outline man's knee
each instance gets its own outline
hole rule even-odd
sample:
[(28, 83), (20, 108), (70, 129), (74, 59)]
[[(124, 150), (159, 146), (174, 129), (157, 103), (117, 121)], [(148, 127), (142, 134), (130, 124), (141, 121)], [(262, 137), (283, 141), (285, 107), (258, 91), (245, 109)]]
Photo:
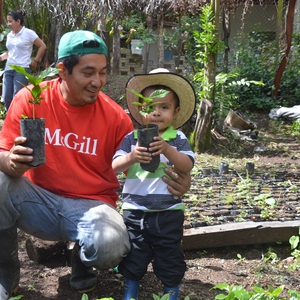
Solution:
[(88, 243), (83, 243), (81, 257), (86, 265), (92, 265), (99, 269), (106, 269), (114, 267), (119, 264), (122, 259), (130, 251), (130, 245), (128, 233), (122, 217), (115, 209), (108, 205), (104, 204), (99, 207), (95, 208), (94, 217), (95, 226), (93, 234), (93, 240)]

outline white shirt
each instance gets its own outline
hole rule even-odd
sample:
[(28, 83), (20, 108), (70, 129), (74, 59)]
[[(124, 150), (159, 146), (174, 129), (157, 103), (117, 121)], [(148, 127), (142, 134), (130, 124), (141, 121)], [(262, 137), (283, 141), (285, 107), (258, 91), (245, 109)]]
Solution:
[(17, 34), (10, 32), (7, 36), (6, 46), (8, 50), (8, 56), (6, 65), (5, 70), (10, 70), (9, 64), (16, 65), (28, 68), (30, 64), (33, 45), (34, 41), (39, 37), (33, 30), (25, 28), (24, 26)]

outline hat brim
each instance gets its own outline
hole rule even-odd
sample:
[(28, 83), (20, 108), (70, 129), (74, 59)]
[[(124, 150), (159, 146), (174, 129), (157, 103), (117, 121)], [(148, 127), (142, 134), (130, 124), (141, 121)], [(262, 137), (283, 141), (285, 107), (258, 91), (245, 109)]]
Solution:
[(138, 102), (139, 100), (138, 96), (127, 90), (128, 89), (133, 89), (139, 93), (140, 93), (147, 87), (155, 85), (163, 85), (169, 88), (174, 91), (177, 95), (179, 99), (180, 103), (180, 110), (176, 118), (173, 120), (172, 125), (175, 129), (181, 127), (190, 119), (193, 114), (195, 110), (196, 100), (194, 89), (190, 83), (186, 79), (180, 75), (175, 73), (167, 73), (163, 73), (143, 74), (136, 74), (130, 77), (126, 85), (126, 98), (128, 109), (130, 111), (131, 115), (139, 124), (143, 124), (143, 120), (142, 116), (139, 112), (139, 107), (131, 103)]

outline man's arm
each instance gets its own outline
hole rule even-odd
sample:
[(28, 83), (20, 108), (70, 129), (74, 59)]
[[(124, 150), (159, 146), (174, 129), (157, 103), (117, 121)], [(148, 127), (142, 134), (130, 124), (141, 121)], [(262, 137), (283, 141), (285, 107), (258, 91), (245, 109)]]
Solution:
[(187, 192), (189, 191), (191, 183), (191, 176), (189, 173), (185, 173), (178, 170), (176, 170), (176, 172), (170, 168), (165, 168), (164, 172), (172, 178), (172, 179), (169, 178), (165, 176), (162, 178), (164, 182), (168, 185), (168, 190), (175, 196), (179, 197), (183, 195)]
[(29, 166), (25, 163), (32, 161), (33, 157), (31, 156), (33, 149), (20, 145), (26, 141), (26, 137), (18, 137), (14, 140), (14, 144), (10, 151), (6, 151), (4, 150), (0, 152), (0, 170), (10, 176), (15, 177), (20, 177), (27, 171), (32, 167)]

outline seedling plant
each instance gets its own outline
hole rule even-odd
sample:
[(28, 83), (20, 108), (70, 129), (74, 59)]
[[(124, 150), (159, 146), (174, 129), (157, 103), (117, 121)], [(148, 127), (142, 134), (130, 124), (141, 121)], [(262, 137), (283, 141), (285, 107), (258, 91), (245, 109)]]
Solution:
[(156, 110), (152, 107), (158, 103), (159, 102), (153, 102), (154, 97), (155, 98), (163, 98), (170, 92), (165, 90), (161, 89), (156, 90), (153, 92), (147, 97), (137, 92), (136, 90), (127, 88), (128, 92), (129, 91), (144, 101), (140, 102), (132, 102), (132, 104), (137, 106), (140, 107), (139, 113), (144, 117), (146, 127), (148, 128), (149, 122), (149, 115)]
[[(152, 295), (154, 300), (169, 300), (170, 295), (168, 294), (166, 294), (161, 297), (155, 294)], [(87, 294), (83, 294), (82, 298), (80, 299), (83, 300), (87, 300), (89, 299)], [(115, 300), (112, 298), (102, 298), (100, 299), (95, 299), (98, 300)], [(190, 297), (188, 296), (183, 300), (190, 300)], [(132, 298), (131, 298), (130, 300), (136, 300)]]
[[(26, 71), (27, 70), (23, 67), (15, 65), (10, 65), (11, 68), (17, 72), (24, 75), (27, 79), (29, 83), (33, 85), (32, 89), (22, 83), (22, 85), (30, 92), (31, 96), (31, 97), (28, 101), (29, 103), (33, 105), (32, 112), (32, 118), (35, 119), (35, 105), (39, 105), (41, 100), (44, 100), (41, 96), (42, 91), (49, 88), (49, 86), (46, 86), (40, 87), (40, 83), (47, 77), (52, 77), (59, 73), (61, 69), (50, 67), (42, 71), (38, 76), (34, 76)], [(22, 115), (23, 118), (27, 118), (27, 116)]]
[(256, 300), (254, 299), (261, 300), (300, 300), (300, 295), (297, 291), (291, 290), (288, 291), (290, 298), (287, 299), (280, 297), (280, 295), (284, 289), (283, 285), (276, 288), (269, 285), (267, 290), (263, 289), (260, 285), (257, 285), (252, 288), (253, 291), (248, 291), (244, 289), (242, 285), (229, 285), (225, 283), (221, 283), (213, 287), (212, 289), (218, 289), (227, 292), (227, 294), (222, 294), (224, 293), (218, 294), (215, 298), (215, 300), (219, 299), (226, 300)]
[(289, 242), (291, 246), (291, 250), (293, 250), (294, 251), (290, 254), (294, 257), (294, 263), (289, 266), (290, 269), (295, 270), (299, 269), (300, 267), (300, 228), (299, 226), (299, 231), (298, 236), (295, 235), (290, 237)]

